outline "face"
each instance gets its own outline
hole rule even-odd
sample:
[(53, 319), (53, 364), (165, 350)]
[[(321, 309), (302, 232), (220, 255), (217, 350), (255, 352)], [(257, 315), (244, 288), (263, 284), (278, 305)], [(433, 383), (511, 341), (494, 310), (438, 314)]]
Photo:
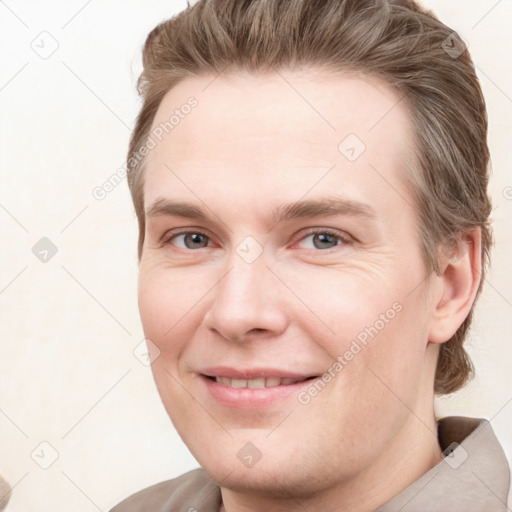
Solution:
[(432, 407), (432, 364), (427, 356), (430, 304), (427, 274), (421, 255), (414, 201), (406, 180), (406, 163), (414, 162), (413, 128), (406, 108), (389, 86), (368, 76), (331, 74), (310, 69), (253, 76), (244, 73), (186, 79), (171, 90), (163, 100), (153, 125), (153, 134), (192, 96), (196, 103), (148, 154), (144, 190), (147, 229), (140, 266), (139, 305), (145, 335), (155, 358), (151, 368), (164, 405), (183, 440), (209, 475), (231, 489), (265, 489), (267, 493), (314, 492), (380, 465), (397, 448), (411, 424)]

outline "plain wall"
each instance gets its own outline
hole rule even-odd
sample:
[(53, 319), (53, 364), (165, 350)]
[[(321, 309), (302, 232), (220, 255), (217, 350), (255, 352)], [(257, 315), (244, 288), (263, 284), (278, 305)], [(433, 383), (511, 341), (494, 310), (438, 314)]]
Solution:
[[(6, 0), (0, 3), (0, 223), (2, 238), (0, 274), (0, 473), (15, 487), (8, 512), (106, 510), (134, 491), (198, 466), (172, 427), (159, 398), (149, 370), (132, 353), (143, 339), (136, 299), (137, 262), (136, 255), (137, 227), (122, 167), (129, 137), (139, 105), (134, 86), (140, 67), (140, 49), (146, 35), (154, 26), (185, 6), (185, 1), (74, 1), (46, 2)], [(508, 0), (431, 0), (423, 1), (468, 42), (488, 103), (493, 174), (491, 188), (496, 245), (493, 260), (468, 343), (478, 377), (463, 391), (437, 402), (439, 415), (456, 414), (489, 418), (507, 454), (512, 461), (512, 353), (510, 331), (512, 324), (512, 272), (510, 268), (512, 209), (512, 183), (510, 142), (512, 133), (512, 2)], [(101, 200), (94, 197), (93, 190), (118, 176), (120, 183)], [(46, 262), (39, 261), (31, 249), (52, 250), (42, 238), (51, 240), (58, 252)], [(57, 453), (58, 457), (48, 469), (42, 469)]]

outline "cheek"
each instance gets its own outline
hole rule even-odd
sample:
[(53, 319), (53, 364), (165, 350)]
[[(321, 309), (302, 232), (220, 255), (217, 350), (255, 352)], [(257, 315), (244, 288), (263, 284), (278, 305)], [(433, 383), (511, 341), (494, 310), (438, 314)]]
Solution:
[(295, 321), (299, 322), (301, 331), (306, 333), (332, 357), (340, 359), (343, 366), (340, 379), (336, 379), (344, 389), (343, 394), (360, 386), (360, 397), (366, 396), (373, 400), (375, 393), (389, 395), (386, 385), (400, 393), (411, 393), (423, 364), (428, 338), (428, 320), (426, 303), (421, 287), (412, 293), (412, 279), (405, 273), (391, 272), (378, 275), (360, 272), (350, 269), (345, 272), (316, 272), (315, 277), (305, 276), (294, 285), (297, 295), (308, 298), (307, 304), (311, 312), (301, 316), (295, 315)]
[(162, 349), (161, 343), (167, 331), (172, 328), (173, 323), (173, 317), (169, 315), (169, 311), (173, 311), (173, 306), (175, 302), (165, 289), (148, 283), (140, 284), (139, 281), (138, 305), (145, 336)]
[(165, 345), (171, 341), (175, 342), (182, 338), (175, 334), (189, 328), (204, 300), (209, 281), (198, 275), (190, 276), (186, 270), (160, 268), (156, 266), (142, 265), (139, 272), (138, 293), (138, 304), (145, 335), (157, 344), (161, 344), (160, 350), (165, 350)]
[(182, 347), (184, 336), (182, 332), (187, 323), (187, 313), (190, 309), (189, 302), (183, 295), (181, 288), (170, 283), (163, 273), (160, 277), (156, 272), (152, 273), (141, 272), (139, 279), (138, 294), (138, 305), (145, 338), (150, 340), (155, 345), (158, 356), (151, 365), (156, 379), (158, 371), (162, 371), (164, 367), (174, 371)]
[(139, 275), (138, 296), (138, 304), (145, 337), (154, 345), (154, 351), (157, 355), (153, 360), (151, 368), (156, 386), (165, 407), (172, 421), (183, 421), (183, 417), (188, 418), (187, 407), (186, 407), (188, 396), (178, 382), (180, 378), (180, 371), (179, 364), (181, 355), (186, 348), (186, 341), (191, 338), (192, 322), (196, 321), (194, 305), (198, 301), (194, 293), (188, 292), (182, 279), (170, 277), (175, 273), (168, 271), (160, 271), (155, 269), (141, 268)]
[[(364, 339), (365, 329), (371, 327), (377, 322), (380, 331), (382, 329), (380, 315), (386, 314), (386, 325), (396, 314), (395, 303), (399, 302), (400, 296), (394, 276), (369, 271), (363, 264), (357, 266), (353, 264), (337, 268), (328, 267), (322, 268), (305, 268), (300, 271), (284, 268), (281, 273), (289, 283), (293, 283), (293, 291), (299, 301), (291, 296), (290, 303), (294, 305), (293, 321), (302, 324), (303, 330), (309, 330), (316, 341), (321, 336), (325, 343), (334, 344), (333, 349), (341, 350), (346, 341), (354, 339), (359, 335)], [(298, 314), (305, 306), (308, 311)]]
[[(402, 296), (400, 301), (395, 302), (392, 308), (376, 311), (380, 314), (370, 319), (352, 340), (350, 349), (343, 355), (353, 358), (344, 370), (344, 379), (339, 381), (344, 393), (348, 391), (357, 394), (359, 403), (354, 406), (359, 407), (363, 416), (375, 417), (378, 412), (385, 415), (394, 410), (397, 416), (406, 414), (408, 410), (414, 410), (418, 395), (424, 383), (421, 376), (425, 370), (425, 352), (428, 344), (427, 317), (420, 301)], [(355, 356), (350, 355), (354, 351), (359, 351)]]

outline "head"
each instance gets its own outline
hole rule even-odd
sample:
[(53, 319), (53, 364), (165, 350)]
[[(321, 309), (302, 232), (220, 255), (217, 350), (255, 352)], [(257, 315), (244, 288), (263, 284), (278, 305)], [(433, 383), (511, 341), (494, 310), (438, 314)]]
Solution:
[[(145, 332), (160, 354), (152, 366), (161, 397), (178, 430), (201, 464), (220, 480), (231, 465), (219, 469), (210, 463), (226, 451), (254, 456), (272, 452), (272, 461), (259, 465), (261, 482), (289, 465), (298, 442), (306, 448), (293, 459), (312, 483), (310, 465), (338, 464), (340, 452), (346, 455), (346, 467), (335, 467), (349, 479), (351, 472), (364, 470), (384, 454), (400, 431), (431, 409), (434, 393), (447, 394), (461, 388), (471, 375), (472, 367), (463, 345), (483, 279), (492, 237), (489, 225), (487, 121), (484, 101), (468, 51), (449, 51), (461, 44), (448, 27), (410, 1), (342, 0), (319, 2), (300, 0), (265, 1), (203, 0), (153, 30), (146, 41), (139, 87), (144, 102), (132, 136), (128, 158), (129, 183), (139, 223), (139, 304)], [(255, 370), (237, 377), (261, 384), (260, 368), (279, 369), (316, 380), (284, 386), (293, 395), (255, 407), (249, 398), (241, 409), (222, 391), (218, 395), (211, 377), (227, 378), (231, 367)], [(375, 421), (385, 424), (377, 436), (371, 427)]]

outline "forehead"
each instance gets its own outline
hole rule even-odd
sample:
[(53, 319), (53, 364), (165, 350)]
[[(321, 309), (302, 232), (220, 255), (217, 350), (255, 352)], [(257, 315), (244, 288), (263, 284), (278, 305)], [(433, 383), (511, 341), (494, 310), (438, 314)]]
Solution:
[[(154, 120), (151, 133), (157, 133), (161, 139), (147, 157), (145, 193), (145, 206), (161, 197), (171, 171), (186, 173), (188, 184), (195, 190), (204, 189), (205, 179), (213, 189), (221, 185), (224, 190), (233, 187), (238, 193), (243, 184), (248, 191), (277, 195), (279, 184), (283, 200), (295, 198), (329, 169), (336, 169), (318, 188), (331, 188), (335, 182), (356, 196), (369, 180), (382, 189), (383, 179), (392, 183), (403, 178), (407, 166), (414, 161), (413, 125), (406, 104), (398, 92), (380, 79), (361, 74), (333, 73), (311, 69), (282, 71), (256, 75), (242, 72), (185, 79), (172, 88), (163, 99)], [(390, 199), (397, 201), (396, 191), (389, 190)], [(268, 189), (262, 189), (265, 183), (270, 184)], [(194, 103), (194, 108), (182, 107)]]

